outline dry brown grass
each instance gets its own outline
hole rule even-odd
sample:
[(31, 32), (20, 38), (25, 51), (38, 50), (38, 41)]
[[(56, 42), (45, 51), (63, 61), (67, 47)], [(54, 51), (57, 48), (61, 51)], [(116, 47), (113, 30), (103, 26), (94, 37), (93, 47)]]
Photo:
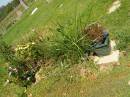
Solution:
[(103, 35), (103, 30), (104, 30), (102, 26), (100, 24), (96, 23), (90, 25), (84, 29), (84, 33), (87, 34), (88, 37), (92, 40), (98, 42), (102, 41)]

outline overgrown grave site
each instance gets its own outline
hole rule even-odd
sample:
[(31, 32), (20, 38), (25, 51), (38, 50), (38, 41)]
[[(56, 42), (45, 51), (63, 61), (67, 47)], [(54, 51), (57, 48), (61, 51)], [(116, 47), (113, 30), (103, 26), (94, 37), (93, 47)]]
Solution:
[[(5, 68), (8, 75), (2, 83), (3, 92), (1, 97), (6, 97), (7, 93), (6, 90), (8, 90), (11, 95), (15, 97), (23, 95), (27, 95), (31, 97), (42, 97), (44, 94), (48, 97), (61, 97), (65, 96), (72, 97), (81, 97), (81, 95), (84, 97), (95, 97), (99, 91), (99, 97), (110, 97), (114, 96), (121, 97), (127, 97), (129, 88), (128, 84), (129, 78), (129, 53), (128, 54), (125, 52), (129, 52), (129, 36), (128, 26), (130, 21), (125, 18), (129, 9), (128, 0), (122, 1), (121, 3), (122, 7), (120, 9), (119, 4), (117, 4), (119, 9), (115, 10), (116, 8), (114, 7), (115, 12), (113, 11), (109, 12), (109, 5), (111, 9), (112, 1), (108, 1), (104, 3), (106, 1), (95, 1), (94, 6), (92, 3), (94, 2), (89, 0), (85, 1), (83, 0), (79, 1), (71, 0), (70, 2), (66, 0), (67, 1), (62, 2), (58, 0), (54, 1), (50, 1), (46, 3), (39, 0), (35, 3), (25, 12), (25, 16), (21, 17), (21, 20), (19, 21), (13, 26), (9, 28), (7, 33), (3, 36), (0, 44), (0, 50), (3, 60), (7, 65)], [(97, 65), (94, 61), (93, 56), (99, 56), (103, 54), (108, 55), (111, 53), (110, 40), (116, 40), (117, 47), (115, 48), (121, 51), (121, 56), (119, 61), (120, 65), (116, 62), (103, 65)], [(41, 14), (43, 8), (42, 2), (48, 10)], [(26, 32), (32, 30), (24, 38), (20, 37)], [(30, 13), (37, 8), (38, 8), (34, 14), (30, 15)], [(65, 10), (67, 6), (71, 9), (69, 11)], [(70, 12), (74, 12), (74, 15), (70, 16)], [(11, 91), (6, 88), (8, 87), (13, 89)], [(100, 9), (103, 15), (99, 15)], [(46, 27), (40, 28), (47, 23)], [(122, 24), (121, 21), (127, 21)], [(42, 17), (47, 18), (42, 20)], [(25, 87), (28, 90), (24, 91)], [(19, 91), (14, 90), (19, 88)], [(16, 32), (24, 32), (22, 33), (18, 33)], [(18, 38), (15, 36), (21, 36)], [(118, 90), (119, 94), (116, 93)], [(106, 9), (108, 11), (106, 14)], [(116, 15), (117, 21), (115, 18)], [(86, 8), (86, 4), (88, 5)], [(18, 29), (21, 28), (21, 30)]]
[[(36, 37), (36, 40), (27, 41), (27, 43), (24, 43), (20, 45), (14, 46), (8, 46), (8, 44), (4, 43), (5, 42), (1, 43), (1, 51), (5, 61), (9, 63), (9, 76), (12, 75), (16, 77), (15, 81), (22, 81), (19, 83), (23, 85), (21, 86), (27, 87), (31, 82), (35, 82), (35, 75), (41, 66), (42, 65), (46, 64), (49, 60), (53, 60), (57, 63), (56, 61), (66, 62), (69, 64), (75, 64), (79, 62), (85, 53), (89, 53), (85, 51), (87, 50), (86, 49), (91, 51), (91, 42), (89, 38), (87, 38), (87, 35), (85, 35), (79, 30), (83, 28), (78, 28), (79, 26), (74, 23), (75, 21), (71, 23), (73, 24), (67, 24), (63, 26), (59, 24), (56, 26), (58, 26), (54, 31), (56, 32), (51, 37), (49, 36), (46, 37), (48, 38)], [(78, 23), (77, 20), (76, 23)]]

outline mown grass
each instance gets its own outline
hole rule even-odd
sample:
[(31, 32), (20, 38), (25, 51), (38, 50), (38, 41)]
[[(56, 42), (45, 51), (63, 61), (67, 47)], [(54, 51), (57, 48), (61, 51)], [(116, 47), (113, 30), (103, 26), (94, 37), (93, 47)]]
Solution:
[[(87, 25), (93, 22), (100, 20), (99, 22), (105, 26), (109, 30), (111, 38), (115, 39), (115, 34), (119, 32), (124, 32), (129, 35), (130, 20), (129, 19), (130, 16), (128, 14), (130, 9), (129, 4), (129, 0), (123, 0), (122, 3), (121, 8), (119, 9), (115, 12), (109, 15), (106, 15), (106, 13), (108, 9), (111, 5), (113, 1), (113, 0), (78, 0), (66, 0), (62, 1), (60, 0), (52, 1), (52, 3), (48, 4), (44, 1), (40, 0), (38, 2), (34, 3), (30, 6), (29, 10), (25, 12), (23, 17), (16, 24), (9, 28), (7, 33), (3, 36), (3, 40), (10, 44), (11, 43), (17, 44), (20, 41), (26, 36), (27, 38), (30, 36), (35, 36), (37, 33), (33, 32), (32, 29), (35, 29), (36, 32), (38, 31), (42, 33), (45, 27), (49, 28), (56, 27), (52, 24), (58, 22), (62, 24), (69, 20), (67, 19), (69, 18), (77, 16), (78, 18), (82, 18), (81, 23)], [(29, 95), (31, 92), (34, 97), (65, 97), (63, 96), (70, 97), (124, 97), (129, 97), (129, 88), (128, 83), (130, 75), (129, 76), (130, 70), (128, 66), (127, 68), (127, 64), (129, 64), (129, 57), (123, 57), (125, 58), (121, 59), (122, 64), (121, 65), (116, 67), (108, 74), (102, 73), (95, 79), (88, 80), (87, 78), (82, 78), (79, 73), (80, 69), (83, 65), (81, 64), (72, 66), (67, 63), (63, 63), (63, 65), (60, 61), (59, 63), (56, 67), (51, 66), (51, 68), (44, 68), (43, 71), (42, 75), (45, 76), (39, 83), (30, 87), (29, 88), (27, 92)], [(3, 68), (1, 73), (1, 74), (3, 79), (0, 84), (1, 84), (0, 96), (3, 97), (7, 97), (9, 93), (9, 97), (20, 97), (24, 90), (21, 88), (13, 84), (10, 84), (4, 88), (3, 85), (7, 77), (7, 69), (3, 72)], [(32, 16), (30, 16), (31, 11), (36, 7), (37, 7), (39, 8), (37, 12)], [(59, 7), (63, 3), (63, 7), (59, 8)], [(100, 18), (104, 16), (105, 14), (105, 18)], [(87, 66), (88, 64), (84, 65)]]
[[(31, 93), (35, 97), (42, 97), (43, 95), (47, 97), (129, 97), (129, 87), (128, 83), (130, 76), (130, 69), (127, 65), (129, 60), (130, 59), (125, 57), (121, 59), (121, 65), (119, 66), (114, 67), (114, 69), (108, 73), (106, 72), (102, 73), (96, 72), (98, 75), (95, 79), (92, 75), (88, 80), (88, 77), (82, 77), (80, 73), (81, 68), (85, 68), (84, 66), (88, 65), (88, 63), (84, 65), (82, 64), (76, 65), (69, 67), (69, 65), (66, 69), (61, 66), (62, 67), (54, 68), (44, 68), (43, 71), (45, 71), (41, 73), (41, 77), (44, 76), (44, 78), (38, 84), (34, 85), (31, 86), (29, 90), (28, 88), (28, 94)], [(128, 60), (127, 61), (126, 65), (123, 61), (124, 60), (124, 61)]]
[[(81, 16), (82, 16), (82, 21), (87, 24), (91, 24), (90, 23), (95, 21), (96, 20), (100, 17), (104, 15), (108, 5), (110, 1), (105, 1), (107, 2), (102, 1), (98, 1), (96, 0), (93, 4), (93, 1), (89, 0), (86, 1), (82, 0), (81, 1), (75, 0), (67, 1), (69, 0), (62, 1), (58, 0), (54, 1), (51, 2), (53, 3), (48, 4), (44, 1), (41, 0), (31, 5), (29, 10), (25, 13), (21, 20), (19, 21), (13, 26), (8, 30), (8, 34), (7, 34), (3, 37), (3, 41), (4, 40), (9, 43), (13, 42), (14, 43), (21, 39), (26, 33), (30, 33), (29, 36), (32, 32), (32, 29), (36, 29), (37, 30), (45, 27), (45, 25), (49, 25), (50, 22), (60, 21), (61, 22), (66, 21), (66, 17), (71, 16), (75, 17), (77, 15), (75, 15), (76, 13)], [(35, 7), (37, 7), (39, 8), (37, 12), (34, 15), (30, 16), (30, 14)], [(61, 8), (58, 7), (62, 4), (63, 4), (63, 7)], [(90, 14), (92, 15), (88, 15), (89, 14)], [(14, 38), (17, 37), (19, 38)], [(91, 11), (92, 9), (92, 13)], [(91, 18), (89, 17), (91, 16)], [(89, 23), (88, 21), (89, 19)], [(99, 12), (100, 11), (102, 12)], [(100, 14), (101, 13), (103, 14)]]

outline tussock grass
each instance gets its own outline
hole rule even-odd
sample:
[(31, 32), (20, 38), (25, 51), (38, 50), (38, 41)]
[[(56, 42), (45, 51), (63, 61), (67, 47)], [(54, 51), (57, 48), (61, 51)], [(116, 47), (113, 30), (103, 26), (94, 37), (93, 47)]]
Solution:
[(91, 50), (91, 41), (86, 37), (87, 36), (83, 34), (82, 30), (83, 28), (79, 25), (81, 25), (80, 22), (74, 19), (71, 19), (64, 24), (60, 24), (58, 23), (56, 27), (56, 28), (53, 33), (55, 33), (52, 38), (49, 42), (50, 42), (50, 50), (51, 48), (50, 53), (51, 51), (50, 56), (51, 54), (53, 58), (62, 58), (60, 59), (64, 60), (68, 59), (74, 62), (76, 62), (84, 56), (85, 52), (87, 53), (86, 50)]

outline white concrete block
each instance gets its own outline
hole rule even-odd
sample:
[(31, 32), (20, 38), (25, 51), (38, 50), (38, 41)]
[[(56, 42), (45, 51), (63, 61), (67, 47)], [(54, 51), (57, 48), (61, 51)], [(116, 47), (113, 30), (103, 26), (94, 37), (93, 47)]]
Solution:
[(32, 15), (39, 9), (37, 8), (36, 8), (32, 11), (31, 15)]

